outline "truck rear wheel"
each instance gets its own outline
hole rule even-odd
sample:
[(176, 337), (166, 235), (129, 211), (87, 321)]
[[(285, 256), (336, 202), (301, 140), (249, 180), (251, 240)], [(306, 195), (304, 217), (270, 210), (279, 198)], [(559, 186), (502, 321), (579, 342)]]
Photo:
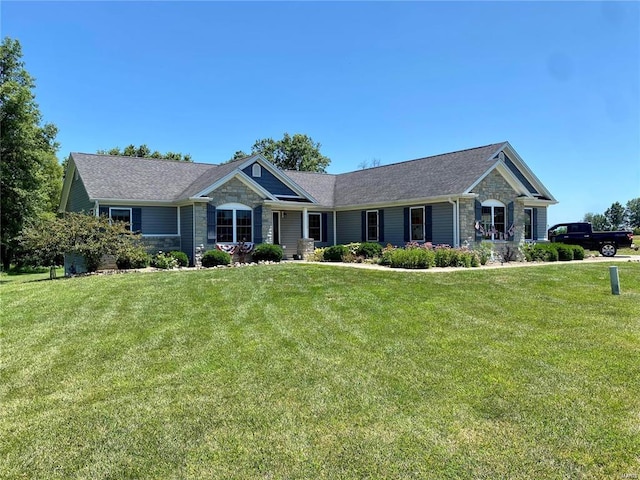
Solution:
[(600, 252), (603, 256), (608, 257), (614, 257), (617, 252), (617, 248), (615, 244), (603, 244), (600, 248)]

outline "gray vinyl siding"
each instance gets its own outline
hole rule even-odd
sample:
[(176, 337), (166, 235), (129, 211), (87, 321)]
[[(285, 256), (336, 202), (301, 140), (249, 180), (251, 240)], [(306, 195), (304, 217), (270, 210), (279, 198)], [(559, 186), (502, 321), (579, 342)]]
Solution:
[(384, 208), (384, 245), (389, 244), (397, 246), (402, 246), (406, 243), (404, 240), (404, 207), (393, 207), (391, 208)]
[(453, 205), (447, 202), (447, 203), (432, 204), (432, 244), (445, 244), (453, 246)]
[(70, 187), (68, 199), (65, 208), (66, 211), (75, 212), (82, 212), (80, 211), (88, 212), (95, 207), (94, 205), (90, 200), (86, 190), (82, 181), (78, 176), (77, 180), (74, 176)]
[(346, 244), (354, 242), (360, 242), (362, 234), (361, 227), (361, 210), (357, 210), (353, 211), (343, 211), (337, 212), (337, 244)]
[(181, 250), (187, 254), (191, 265), (194, 263), (194, 243), (193, 220), (193, 206), (184, 206), (179, 208), (181, 232)]
[(291, 259), (294, 254), (297, 254), (297, 244), (302, 235), (302, 216), (301, 212), (290, 211), (286, 213), (286, 218), (281, 218), (280, 227), (280, 243), (284, 250), (285, 257)]
[(293, 195), (297, 196), (298, 195), (265, 168), (261, 166), (261, 177), (253, 177), (252, 172), (253, 164), (246, 167), (243, 172), (250, 177), (257, 183), (274, 195)]
[(142, 231), (143, 235), (173, 235), (178, 234), (177, 207), (142, 207), (141, 211)]
[(141, 231), (142, 235), (178, 235), (177, 207), (169, 207), (151, 206), (139, 207), (123, 205), (117, 205), (101, 204), (100, 207), (109, 208), (140, 208), (141, 216)]
[[(432, 204), (432, 243), (437, 244), (444, 244), (453, 245), (453, 206), (448, 203)], [(362, 219), (362, 210), (344, 211), (338, 212), (337, 223), (337, 244), (343, 244), (362, 241), (362, 229), (361, 225)], [(404, 207), (377, 208), (377, 211), (384, 210), (384, 239), (383, 244), (391, 244), (397, 246), (402, 246), (406, 243), (404, 237)]]
[(547, 207), (537, 207), (537, 234), (538, 240), (543, 240), (547, 239)]
[(531, 193), (535, 194), (539, 193), (527, 179), (524, 175), (509, 158), (505, 155), (505, 164), (509, 169)]

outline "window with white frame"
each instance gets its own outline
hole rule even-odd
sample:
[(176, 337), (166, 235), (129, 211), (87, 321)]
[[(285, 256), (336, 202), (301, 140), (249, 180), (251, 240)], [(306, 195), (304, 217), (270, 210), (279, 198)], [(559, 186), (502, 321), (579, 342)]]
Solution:
[(228, 204), (220, 206), (216, 210), (216, 234), (218, 243), (235, 243), (244, 241), (248, 242), (252, 242), (252, 210), (248, 207), (237, 204)]
[(484, 238), (488, 240), (505, 240), (506, 224), (506, 208), (504, 204), (496, 200), (488, 200), (482, 203), (482, 211), (481, 224), (484, 230)]
[(366, 212), (366, 223), (367, 241), (373, 242), (377, 242), (379, 238), (379, 221), (378, 210), (371, 210)]
[(410, 241), (424, 241), (425, 237), (425, 227), (424, 223), (425, 217), (425, 212), (424, 207), (411, 207), (410, 210)]
[(309, 237), (317, 241), (321, 241), (322, 237), (322, 230), (321, 213), (308, 213), (308, 221)]
[(533, 208), (524, 208), (524, 226), (525, 240), (533, 240)]
[(132, 212), (131, 208), (119, 208), (109, 207), (109, 218), (111, 222), (122, 222), (127, 224), (129, 230), (133, 229), (132, 228)]

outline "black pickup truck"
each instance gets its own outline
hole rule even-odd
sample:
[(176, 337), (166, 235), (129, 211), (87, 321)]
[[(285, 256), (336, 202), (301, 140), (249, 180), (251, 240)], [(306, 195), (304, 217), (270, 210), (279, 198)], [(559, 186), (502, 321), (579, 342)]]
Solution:
[(548, 237), (551, 242), (556, 242), (568, 244), (579, 245), (588, 250), (597, 250), (604, 256), (611, 257), (615, 255), (619, 247), (631, 247), (633, 240), (633, 235), (632, 231), (593, 231), (591, 223), (585, 222), (579, 223), (563, 223), (552, 226), (548, 231)]

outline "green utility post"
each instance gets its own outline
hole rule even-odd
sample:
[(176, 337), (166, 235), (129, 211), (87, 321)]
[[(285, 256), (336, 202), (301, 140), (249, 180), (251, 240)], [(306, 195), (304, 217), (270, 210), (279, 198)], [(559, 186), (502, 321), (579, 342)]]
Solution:
[(609, 268), (610, 274), (611, 290), (613, 295), (620, 295), (620, 284), (619, 280), (618, 267), (616, 266), (610, 266)]

